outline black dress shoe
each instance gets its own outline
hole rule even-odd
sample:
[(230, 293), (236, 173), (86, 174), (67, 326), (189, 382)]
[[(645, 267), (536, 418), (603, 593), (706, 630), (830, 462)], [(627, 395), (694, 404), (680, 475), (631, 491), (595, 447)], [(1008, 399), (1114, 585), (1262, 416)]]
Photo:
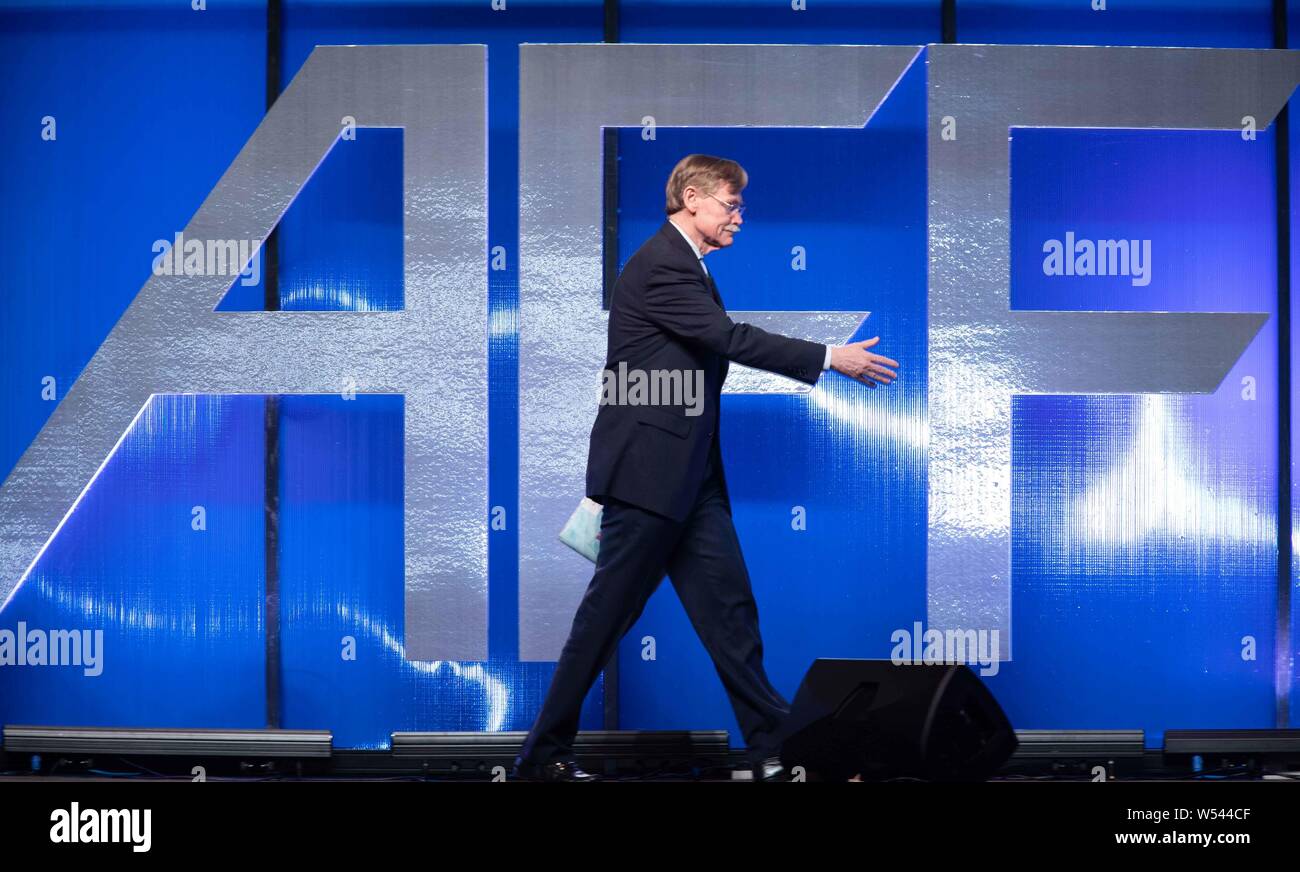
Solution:
[(600, 776), (581, 770), (574, 761), (552, 761), (541, 765), (523, 762), (517, 759), (515, 763), (513, 775), (516, 779), (524, 781), (549, 782), (591, 782), (601, 780)]
[(791, 776), (785, 768), (778, 757), (770, 757), (752, 767), (753, 781), (774, 782), (791, 782)]

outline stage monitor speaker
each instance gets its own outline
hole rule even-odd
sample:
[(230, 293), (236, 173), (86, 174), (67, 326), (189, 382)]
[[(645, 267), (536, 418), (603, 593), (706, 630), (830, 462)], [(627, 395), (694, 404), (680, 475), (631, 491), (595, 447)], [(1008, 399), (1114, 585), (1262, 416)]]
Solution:
[(859, 775), (864, 780), (907, 778), (934, 781), (970, 781), (987, 779), (1005, 763), (1018, 744), (1013, 728), (990, 691), (966, 665), (896, 665), (889, 660), (816, 659), (800, 686), (784, 729), (781, 759), (788, 772), (802, 766), (809, 780), (844, 781)]

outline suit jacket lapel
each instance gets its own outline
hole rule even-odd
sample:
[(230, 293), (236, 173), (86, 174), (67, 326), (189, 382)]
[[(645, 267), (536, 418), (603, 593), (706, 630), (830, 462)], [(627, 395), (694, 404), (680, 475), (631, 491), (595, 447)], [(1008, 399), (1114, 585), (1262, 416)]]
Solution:
[[(725, 311), (725, 306), (717, 289), (716, 283), (713, 279), (711, 273), (706, 273), (706, 281), (710, 289), (713, 298), (719, 307)], [(720, 359), (717, 380), (719, 385), (725, 382), (729, 369), (729, 360), (724, 356), (719, 355)]]
[(713, 298), (718, 305), (725, 309), (715, 283), (712, 278), (711, 274), (706, 271), (700, 259), (696, 257), (690, 245), (671, 221), (666, 219), (660, 230), (670, 242), (674, 246), (694, 262)]
[(714, 300), (719, 306), (725, 310), (725, 306), (723, 303), (717, 288), (716, 284), (713, 279), (711, 273), (705, 273), (706, 282)]
[[(699, 270), (712, 297), (716, 304), (725, 311), (726, 308), (711, 274), (705, 269), (701, 260), (696, 257), (689, 244), (672, 222), (666, 220), (659, 231), (669, 240), (669, 244), (691, 259)], [(724, 356), (718, 355), (719, 359), (717, 366), (717, 383), (720, 387), (725, 380), (729, 371), (729, 360)]]

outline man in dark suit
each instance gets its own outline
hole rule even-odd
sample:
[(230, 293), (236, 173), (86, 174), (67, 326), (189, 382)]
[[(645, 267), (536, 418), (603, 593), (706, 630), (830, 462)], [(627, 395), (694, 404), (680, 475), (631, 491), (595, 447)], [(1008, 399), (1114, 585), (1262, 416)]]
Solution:
[(790, 705), (765, 676), (756, 604), (731, 514), (719, 442), (721, 389), (731, 360), (812, 384), (830, 367), (873, 386), (893, 381), (898, 363), (869, 351), (878, 338), (834, 348), (731, 321), (702, 257), (732, 244), (744, 221), (741, 194), (749, 179), (737, 162), (705, 155), (688, 155), (672, 171), (666, 189), (666, 222), (626, 263), (611, 296), (605, 376), (599, 411), (591, 433), (586, 481), (587, 496), (603, 504), (600, 551), (593, 578), (579, 606), (545, 700), (515, 764), (515, 776), (531, 781), (591, 781), (599, 778), (578, 768), (572, 755), (581, 704), (594, 681), (667, 573), (727, 692), (743, 734), (756, 780), (780, 780), (779, 731)]

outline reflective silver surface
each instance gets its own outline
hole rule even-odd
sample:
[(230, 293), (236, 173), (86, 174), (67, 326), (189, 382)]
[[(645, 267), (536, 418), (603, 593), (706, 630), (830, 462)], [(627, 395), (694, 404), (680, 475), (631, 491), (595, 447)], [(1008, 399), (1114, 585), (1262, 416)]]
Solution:
[[(657, 126), (732, 127), (862, 127), (921, 49), (915, 46), (610, 45), (521, 45), (520, 124), (520, 660), (557, 660), (582, 594), (590, 580), (591, 566), (555, 538), (585, 491), (584, 470), (606, 340), (605, 314), (601, 309), (601, 242), (602, 126), (640, 127), (649, 115)], [(759, 323), (768, 330), (826, 343), (845, 342), (866, 315), (862, 312), (730, 312), (733, 320)], [(793, 393), (801, 388), (783, 377), (732, 367), (726, 392)]]
[[(1011, 394), (1022, 393), (1213, 393), (1266, 320), (1264, 314), (1180, 314), (1009, 312), (1009, 128), (1013, 126), (1212, 129), (1241, 130), (1244, 116), (1253, 116), (1261, 129), (1272, 121), (1300, 78), (1300, 55), (1279, 51), (1088, 47), (937, 45), (928, 47), (929, 294), (929, 446), (928, 612), (930, 628), (998, 629), (1004, 642), (1001, 659), (1010, 659)], [(944, 118), (956, 123), (956, 139), (943, 139)]]
[(11, 596), (153, 393), (337, 394), (353, 383), (357, 393), (405, 393), (405, 475), (406, 656), (411, 659), (481, 660), (487, 656), (487, 533), (486, 528), (487, 360), (485, 47), (477, 45), (318, 47), (182, 232), (187, 239), (265, 239), (330, 149), (348, 145), (338, 139), (345, 116), (362, 127), (404, 127), (405, 309), (399, 312), (213, 312), (231, 282), (231, 276), (153, 276), (148, 280), (0, 489), (0, 595)]

